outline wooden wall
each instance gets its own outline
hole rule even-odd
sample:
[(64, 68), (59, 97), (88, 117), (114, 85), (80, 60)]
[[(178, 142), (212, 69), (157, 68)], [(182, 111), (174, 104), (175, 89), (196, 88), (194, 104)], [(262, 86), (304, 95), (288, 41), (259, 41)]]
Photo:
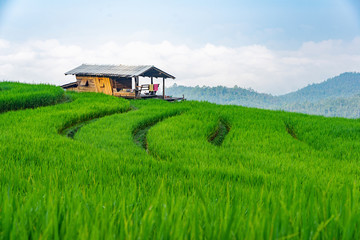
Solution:
[(105, 93), (106, 94), (111, 95), (113, 94), (113, 90), (112, 86), (110, 82), (110, 78), (106, 77), (96, 77), (95, 80), (95, 84), (97, 88), (97, 91), (101, 93)]
[(76, 76), (78, 87), (77, 87), (79, 92), (98, 92), (107, 94), (111, 96), (113, 92), (112, 88), (112, 84), (110, 82), (110, 78), (104, 77), (83, 76), (82, 76)]
[(78, 85), (78, 87), (77, 88), (79, 92), (97, 92), (95, 77), (83, 76), (76, 76), (77, 81)]
[(132, 79), (130, 78), (126, 78), (114, 77), (110, 78), (108, 77), (86, 76), (76, 76), (78, 86), (76, 90), (79, 92), (97, 92), (104, 93), (109, 95), (113, 95), (114, 93), (114, 89), (116, 89), (115, 92), (119, 91), (122, 89), (132, 89)]
[(69, 91), (76, 91), (77, 93), (78, 89), (77, 87), (70, 87), (72, 88), (67, 88), (64, 90)]

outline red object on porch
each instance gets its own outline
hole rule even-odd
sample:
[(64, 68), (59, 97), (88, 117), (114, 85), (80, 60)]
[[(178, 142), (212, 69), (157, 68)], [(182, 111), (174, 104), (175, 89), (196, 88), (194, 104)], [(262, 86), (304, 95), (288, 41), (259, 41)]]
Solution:
[(159, 84), (154, 84), (154, 88), (153, 89), (154, 91), (158, 91)]

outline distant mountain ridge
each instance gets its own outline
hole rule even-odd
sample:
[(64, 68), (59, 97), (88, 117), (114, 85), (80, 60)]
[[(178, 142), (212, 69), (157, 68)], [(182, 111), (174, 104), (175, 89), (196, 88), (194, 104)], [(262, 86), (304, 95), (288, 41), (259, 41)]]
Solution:
[(360, 73), (352, 72), (346, 72), (320, 83), (309, 85), (294, 92), (278, 96), (274, 96), (270, 94), (259, 93), (251, 89), (246, 89), (237, 87), (231, 88), (222, 86), (214, 87), (209, 87), (203, 86), (189, 87), (175, 85), (166, 89), (168, 95), (179, 96), (184, 95), (186, 99), (190, 100), (207, 101), (219, 104), (229, 104), (268, 109), (273, 109), (297, 112), (320, 115), (353, 118), (360, 118)]
[(348, 73), (343, 73), (338, 76), (329, 79), (323, 82), (309, 85), (305, 87), (294, 92), (279, 96), (282, 101), (301, 102), (316, 102), (322, 100), (333, 98), (342, 98), (351, 97), (355, 95), (360, 93), (360, 73), (356, 73), (346, 72)]

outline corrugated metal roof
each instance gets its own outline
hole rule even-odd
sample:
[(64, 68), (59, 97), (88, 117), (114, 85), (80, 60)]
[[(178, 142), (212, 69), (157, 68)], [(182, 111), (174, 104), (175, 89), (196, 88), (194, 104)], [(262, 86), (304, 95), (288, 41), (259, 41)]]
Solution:
[(123, 65), (93, 65), (83, 64), (78, 67), (65, 73), (65, 75), (82, 75), (105, 76), (110, 76), (127, 77), (146, 76), (146, 74), (144, 75), (148, 70), (152, 69), (159, 72), (159, 74), (161, 74), (165, 75), (164, 77), (172, 78), (176, 78), (171, 75), (164, 72), (159, 69), (155, 68), (154, 66), (148, 65), (131, 66)]

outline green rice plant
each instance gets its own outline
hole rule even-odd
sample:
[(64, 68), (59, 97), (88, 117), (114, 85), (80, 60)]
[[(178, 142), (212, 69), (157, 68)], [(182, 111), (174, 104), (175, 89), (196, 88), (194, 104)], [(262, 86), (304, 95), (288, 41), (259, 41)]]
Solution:
[[(338, 197), (332, 197), (330, 202), (326, 201), (326, 197), (319, 197), (323, 203), (311, 202), (317, 208), (323, 206), (329, 209), (326, 215), (318, 214), (307, 206), (304, 210), (294, 208), (292, 214), (304, 216), (311, 214), (316, 219), (324, 219), (321, 226), (315, 223), (306, 225), (308, 229), (305, 233), (298, 233), (292, 236), (303, 238), (303, 234), (308, 234), (318, 231), (317, 237), (324, 231), (333, 231), (335, 235), (328, 235), (337, 238), (342, 231), (342, 221), (347, 221), (346, 218), (341, 218), (340, 208), (346, 208), (347, 194), (343, 193), (338, 196), (339, 187), (344, 187), (348, 190), (353, 188), (353, 183), (359, 179), (356, 165), (359, 161), (358, 142), (348, 138), (352, 136), (356, 139), (359, 125), (357, 120), (333, 119), (297, 114), (259, 110), (230, 106), (220, 106), (204, 104), (179, 117), (162, 122), (149, 131), (149, 151), (157, 152), (164, 159), (178, 164), (199, 172), (199, 175), (208, 173), (211, 168), (211, 177), (216, 178), (221, 171), (234, 176), (238, 174), (243, 175), (235, 178), (237, 183), (242, 185), (246, 183), (258, 193), (258, 186), (270, 188), (270, 192), (264, 191), (264, 194), (272, 196), (285, 192), (293, 191), (294, 182), (300, 182), (302, 188), (298, 190), (304, 193), (300, 198), (306, 199), (312, 192), (321, 196), (322, 188), (328, 188), (330, 195), (334, 194)], [(207, 134), (219, 117), (226, 117), (232, 126), (230, 131), (220, 148), (213, 147), (205, 141)], [(334, 152), (351, 152), (346, 155), (347, 163), (339, 162), (339, 155), (345, 161), (345, 154), (335, 155), (332, 149), (326, 148), (326, 151), (320, 151), (312, 146), (314, 144), (325, 145), (321, 142), (326, 140), (327, 144), (334, 143), (333, 147)], [(294, 131), (298, 132), (300, 141), (294, 138), (289, 132), (283, 122), (283, 118), (290, 118), (292, 122), (298, 122)], [(342, 138), (338, 134), (334, 140), (334, 134), (319, 135), (323, 130), (332, 132), (337, 128), (341, 128)], [(325, 228), (325, 224), (330, 224), (326, 218), (334, 220), (336, 215), (338, 221), (329, 229)], [(311, 146), (302, 136), (306, 132), (314, 138)], [(275, 218), (272, 221), (270, 215), (264, 224), (275, 221), (284, 225), (284, 220)], [(260, 184), (250, 178), (244, 178), (244, 176), (259, 176), (261, 180)], [(284, 199), (292, 207), (293, 202), (287, 200), (288, 195), (284, 195)], [(285, 237), (288, 230), (283, 233), (275, 237)], [(295, 228), (300, 229), (302, 225), (299, 221)], [(308, 127), (313, 129), (304, 129), (303, 123)], [(360, 211), (356, 210), (353, 214), (358, 215)], [(340, 206), (332, 209), (332, 204)], [(249, 212), (257, 212), (254, 208)], [(313, 121), (318, 122), (318, 127)], [(331, 182), (331, 188), (327, 185)], [(314, 236), (306, 235), (306, 238)], [(178, 136), (174, 140), (173, 136)], [(269, 210), (268, 206), (264, 210)]]
[[(146, 238), (173, 239), (358, 239), (360, 235), (358, 228), (360, 221), (359, 163), (360, 155), (359, 145), (360, 131), (359, 120), (328, 118), (276, 111), (271, 111), (233, 106), (221, 106), (204, 102), (189, 102), (170, 103), (158, 100), (135, 100), (131, 102), (102, 94), (68, 92), (71, 102), (33, 109), (0, 113), (0, 239), (54, 238), (69, 239), (142, 239)], [(215, 145), (207, 140), (217, 131), (221, 122), (229, 127), (227, 134), (222, 134), (221, 144)], [(147, 151), (135, 143), (134, 139), (139, 131), (143, 131), (142, 143), (146, 143)], [(60, 134), (66, 129), (76, 127), (73, 138)]]
[(226, 122), (227, 121), (223, 119), (219, 119), (218, 125), (214, 131), (209, 135), (208, 140), (208, 141), (216, 146), (220, 146), (228, 133), (230, 130), (230, 124)]
[(0, 82), (0, 113), (6, 111), (38, 107), (43, 106), (51, 105), (66, 101), (67, 99), (62, 88), (50, 85), (41, 84), (35, 85), (26, 84), (13, 82)]

